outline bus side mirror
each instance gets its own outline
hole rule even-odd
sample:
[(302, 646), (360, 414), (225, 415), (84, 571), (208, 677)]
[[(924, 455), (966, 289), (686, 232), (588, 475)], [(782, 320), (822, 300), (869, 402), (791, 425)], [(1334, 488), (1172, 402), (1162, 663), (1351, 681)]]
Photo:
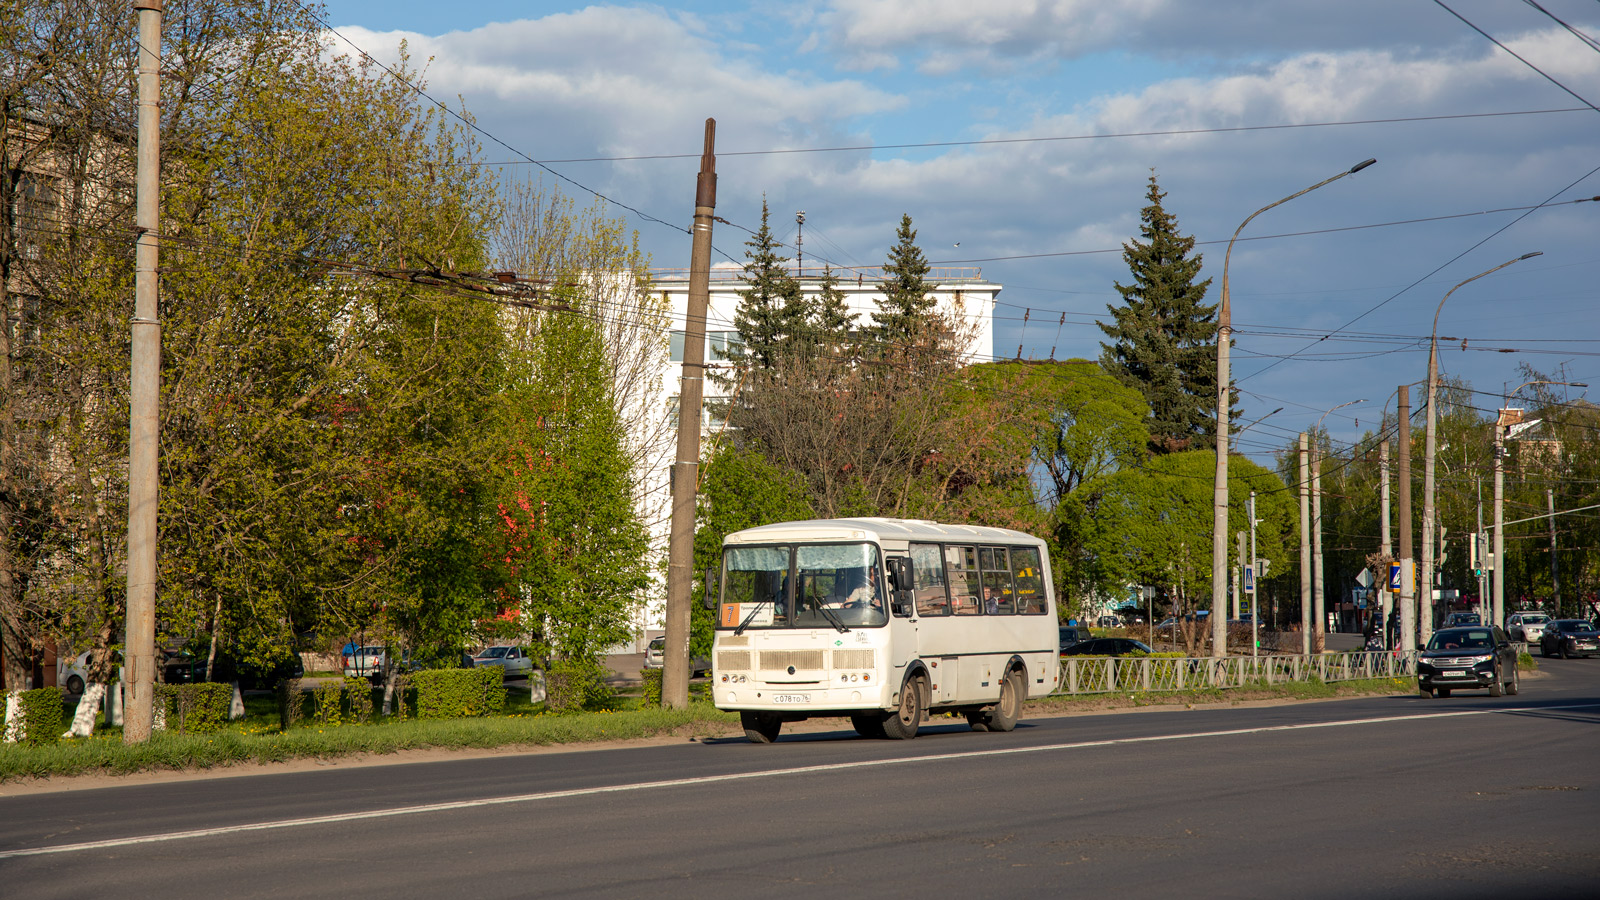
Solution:
[(893, 603), (893, 610), (896, 615), (907, 616), (911, 614), (914, 586), (913, 570), (910, 558), (900, 557), (889, 561), (889, 575), (894, 592)]
[(704, 588), (704, 593), (702, 601), (703, 607), (707, 610), (714, 610), (716, 606), (713, 586), (716, 570), (709, 566), (705, 571), (703, 580)]

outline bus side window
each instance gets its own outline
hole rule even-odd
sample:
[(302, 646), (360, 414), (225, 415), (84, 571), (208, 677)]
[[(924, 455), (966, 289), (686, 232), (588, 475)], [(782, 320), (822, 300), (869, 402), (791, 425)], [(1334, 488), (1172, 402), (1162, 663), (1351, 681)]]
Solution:
[(943, 562), (939, 546), (931, 544), (912, 544), (909, 549), (912, 562), (917, 614), (924, 616), (942, 616), (950, 614), (950, 603), (946, 588)]
[(945, 558), (954, 615), (979, 615), (983, 610), (982, 589), (978, 567), (976, 548), (969, 546), (945, 546)]
[(1046, 597), (1039, 552), (1037, 548), (1013, 548), (1011, 552), (1011, 564), (1016, 586), (1019, 613), (1041, 615), (1046, 612)]
[(985, 612), (989, 614), (1010, 615), (1016, 612), (1016, 597), (1008, 561), (1006, 548), (981, 548), (980, 557), (984, 566), (983, 577), (983, 584), (985, 591)]

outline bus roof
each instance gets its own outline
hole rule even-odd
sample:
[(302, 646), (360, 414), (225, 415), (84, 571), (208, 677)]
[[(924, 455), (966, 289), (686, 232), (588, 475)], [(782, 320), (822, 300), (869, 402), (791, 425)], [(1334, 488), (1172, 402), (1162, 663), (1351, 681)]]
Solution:
[(1004, 528), (940, 523), (924, 520), (871, 517), (832, 519), (785, 522), (751, 528), (731, 533), (725, 537), (725, 544), (758, 543), (799, 540), (887, 540), (900, 541), (911, 540), (944, 541), (961, 540), (977, 542), (1042, 543), (1040, 539), (1024, 532)]

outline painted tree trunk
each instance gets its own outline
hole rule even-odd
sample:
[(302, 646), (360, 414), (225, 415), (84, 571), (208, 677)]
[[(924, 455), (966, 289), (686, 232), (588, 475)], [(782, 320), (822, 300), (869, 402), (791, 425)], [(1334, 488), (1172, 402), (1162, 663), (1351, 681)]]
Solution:
[(99, 713), (99, 709), (108, 687), (104, 684), (95, 682), (87, 685), (76, 709), (71, 726), (62, 737), (90, 737), (93, 733)]

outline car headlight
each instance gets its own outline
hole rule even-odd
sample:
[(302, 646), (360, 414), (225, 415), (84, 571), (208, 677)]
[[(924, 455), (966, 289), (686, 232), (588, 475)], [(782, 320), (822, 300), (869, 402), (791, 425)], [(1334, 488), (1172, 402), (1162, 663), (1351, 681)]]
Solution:
[(1470, 664), (1475, 665), (1491, 662), (1494, 656), (1490, 655), (1479, 655), (1468, 657), (1467, 660)]

